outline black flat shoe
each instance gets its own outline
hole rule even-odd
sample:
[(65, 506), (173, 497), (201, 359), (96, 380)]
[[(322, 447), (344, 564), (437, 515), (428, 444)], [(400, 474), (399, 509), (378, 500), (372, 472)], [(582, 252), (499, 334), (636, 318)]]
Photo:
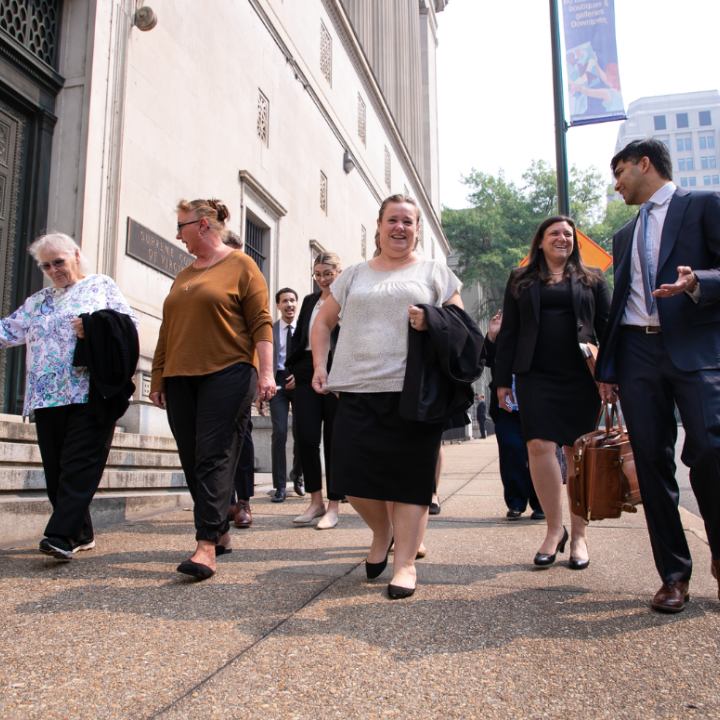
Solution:
[(223, 555), (232, 553), (232, 547), (227, 547), (221, 544), (215, 544), (215, 550), (216, 558)]
[(538, 566), (548, 566), (554, 563), (558, 552), (564, 553), (567, 541), (569, 537), (568, 535), (567, 528), (563, 527), (564, 532), (561, 540), (556, 547), (555, 553), (551, 554), (537, 553), (534, 559), (534, 564)]
[(545, 514), (543, 512), (539, 511), (533, 511), (531, 514), (530, 518), (533, 520), (545, 520), (546, 518)]
[(432, 515), (439, 515), (441, 511), (441, 506), (437, 503), (432, 502), (429, 507), (429, 514)]
[(204, 564), (194, 562), (191, 560), (186, 560), (179, 565), (176, 570), (180, 573), (194, 577), (201, 580), (211, 578), (216, 572)]
[(380, 576), (387, 566), (390, 550), (393, 546), (394, 542), (394, 538), (392, 538), (385, 558), (381, 563), (371, 563), (366, 560), (365, 564), (366, 570), (367, 579), (374, 579)]
[(404, 599), (412, 596), (417, 588), (407, 588), (400, 586), (389, 584), (387, 590), (389, 598), (393, 600), (398, 599)]
[(506, 514), (506, 518), (509, 520), (518, 520), (522, 517), (522, 512), (516, 509), (509, 509)]
[(568, 568), (572, 570), (583, 570), (588, 567), (590, 563), (590, 559), (582, 560), (571, 556), (568, 562)]

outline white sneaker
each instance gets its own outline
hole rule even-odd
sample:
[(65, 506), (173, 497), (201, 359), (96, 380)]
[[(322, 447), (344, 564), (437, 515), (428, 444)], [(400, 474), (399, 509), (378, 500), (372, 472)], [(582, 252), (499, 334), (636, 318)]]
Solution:
[(73, 545), (72, 552), (75, 553), (80, 551), (84, 551), (89, 550), (95, 548), (96, 544), (94, 539), (88, 542), (78, 545)]

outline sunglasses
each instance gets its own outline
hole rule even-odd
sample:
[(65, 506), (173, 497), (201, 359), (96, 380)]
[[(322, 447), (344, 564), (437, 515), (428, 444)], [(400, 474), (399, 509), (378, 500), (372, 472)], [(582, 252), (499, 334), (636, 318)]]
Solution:
[(41, 263), (38, 263), (38, 267), (44, 272), (48, 272), (52, 268), (58, 269), (64, 265), (67, 258), (72, 253), (68, 253), (67, 255), (62, 258), (55, 259), (50, 263), (45, 262)]

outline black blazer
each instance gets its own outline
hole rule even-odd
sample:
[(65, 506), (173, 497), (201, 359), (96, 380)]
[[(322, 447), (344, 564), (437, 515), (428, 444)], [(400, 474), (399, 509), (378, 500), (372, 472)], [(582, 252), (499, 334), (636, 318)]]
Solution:
[[(310, 322), (312, 315), (314, 309), (321, 296), (321, 292), (320, 291), (308, 295), (304, 298), (295, 331), (292, 337), (291, 349), (288, 355), (285, 365), (288, 370), (301, 358), (308, 344), (309, 338)], [(332, 355), (336, 346), (340, 328), (338, 324), (333, 330), (331, 334), (330, 345), (330, 349), (328, 361), (328, 371), (332, 363)]]
[[(670, 202), (662, 231), (656, 278), (656, 288), (663, 284), (672, 284), (678, 279), (677, 267), (681, 265), (690, 266), (699, 280), (702, 297), (697, 304), (685, 293), (669, 298), (656, 298), (664, 343), (671, 360), (681, 371), (716, 369), (720, 363), (720, 253), (720, 194), (713, 192), (690, 192), (678, 187)], [(596, 365), (596, 379), (601, 382), (616, 383), (616, 350), (621, 321), (624, 315), (630, 291), (632, 249), (636, 218), (618, 231), (613, 238), (614, 278), (614, 292), (606, 332), (602, 339)]]
[[(510, 290), (514, 275), (519, 270), (513, 270), (506, 287), (503, 305), (503, 321), (497, 340), (496, 366), (494, 376), (497, 387), (512, 387), (512, 373), (518, 374), (526, 372), (530, 369), (535, 348), (539, 326), (540, 304), (540, 280), (538, 279), (516, 299)], [(584, 285), (573, 273), (571, 277), (571, 288), (573, 305), (577, 324), (577, 343), (589, 343), (597, 345), (598, 339), (603, 335), (607, 322), (610, 305), (610, 291), (604, 276), (593, 286)]]

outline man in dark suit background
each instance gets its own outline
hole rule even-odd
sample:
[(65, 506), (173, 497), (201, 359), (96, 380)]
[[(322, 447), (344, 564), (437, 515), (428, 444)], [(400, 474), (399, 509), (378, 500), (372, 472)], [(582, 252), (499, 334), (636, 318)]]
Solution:
[(476, 419), (480, 430), (481, 438), (486, 438), (486, 430), (487, 408), (484, 394), (480, 394), (478, 397), (478, 403), (476, 409)]
[(629, 205), (642, 205), (637, 218), (622, 228), (613, 238), (615, 288), (607, 328), (601, 341), (596, 370), (603, 401), (614, 402), (619, 394), (634, 456), (656, 566), (663, 582), (651, 605), (657, 610), (680, 613), (688, 600), (692, 563), (678, 508), (679, 492), (675, 474), (674, 448), (678, 433), (674, 410), (676, 404), (687, 436), (681, 458), (690, 469), (690, 479), (706, 528), (712, 556), (711, 572), (720, 578), (720, 197), (717, 193), (688, 191), (673, 185), (670, 153), (661, 141), (650, 139), (630, 143), (611, 160), (616, 182), (615, 189)]
[[(286, 497), (287, 475), (286, 446), (288, 430), (288, 417), (290, 405), (294, 403), (295, 388), (294, 377), (287, 372), (285, 365), (291, 345), (291, 338), (296, 326), (297, 293), (290, 288), (283, 288), (276, 293), (276, 303), (281, 315), (280, 319), (273, 324), (273, 362), (277, 393), (269, 402), (272, 425), (271, 453), (272, 457), (272, 472), (274, 492), (271, 498), (271, 502), (283, 502)], [(295, 416), (293, 419), (293, 468), (290, 475), (294, 485), (295, 493), (301, 496), (305, 495), (302, 472), (296, 440)]]

